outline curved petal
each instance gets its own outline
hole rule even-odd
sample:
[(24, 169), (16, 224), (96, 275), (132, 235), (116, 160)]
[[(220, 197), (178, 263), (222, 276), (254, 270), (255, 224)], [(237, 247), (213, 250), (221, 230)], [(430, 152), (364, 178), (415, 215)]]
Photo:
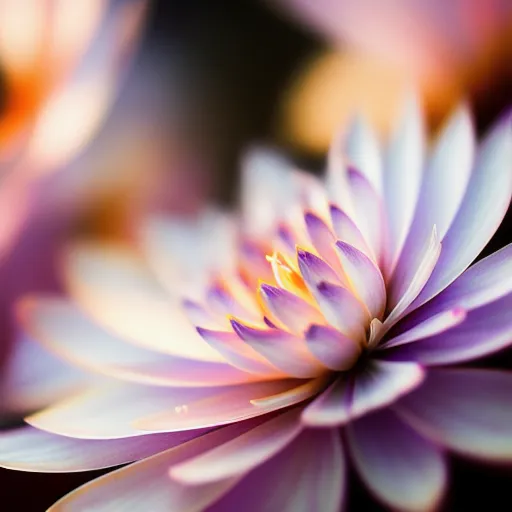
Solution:
[(386, 359), (405, 361), (415, 361), (427, 365), (440, 365), (457, 363), (474, 359), (490, 354), (512, 344), (512, 318), (510, 314), (512, 306), (512, 293), (503, 298), (491, 303), (468, 312), (464, 321), (458, 325), (444, 332), (409, 344), (398, 346), (382, 352)]
[(299, 337), (278, 329), (255, 329), (233, 319), (232, 324), (234, 330), (239, 337), (253, 349), (260, 354), (273, 365), (280, 370), (292, 377), (301, 378), (305, 378), (317, 376), (327, 369), (309, 353), (307, 346), (303, 338)]
[(396, 405), (397, 412), (419, 432), (450, 449), (465, 455), (491, 461), (512, 462), (512, 374), (508, 372), (465, 368), (463, 369), (433, 369), (429, 371), (423, 384), (409, 395), (401, 399)]
[(333, 370), (342, 371), (351, 369), (357, 361), (362, 351), (362, 344), (344, 335), (339, 331), (331, 327), (318, 325), (312, 325), (305, 334), (307, 345), (311, 353), (325, 366)]
[(343, 269), (350, 283), (351, 288), (368, 309), (372, 318), (381, 316), (384, 311), (386, 300), (386, 289), (382, 275), (378, 267), (363, 253), (346, 243), (338, 240), (336, 247)]
[(330, 208), (331, 220), (334, 232), (337, 238), (353, 246), (357, 249), (365, 254), (369, 257), (373, 257), (372, 252), (369, 248), (361, 232), (357, 226), (349, 216), (335, 205), (331, 205)]
[(309, 238), (314, 247), (323, 260), (324, 260), (334, 269), (338, 272), (341, 272), (341, 268), (340, 263), (335, 251), (334, 246), (336, 239), (332, 231), (322, 219), (316, 215), (310, 212), (306, 212), (304, 216), (305, 225), (308, 233)]
[(174, 466), (170, 470), (171, 478), (185, 484), (194, 485), (209, 483), (244, 474), (267, 461), (283, 449), (299, 435), (302, 429), (299, 419), (301, 413), (294, 409), (283, 413), (257, 426), (236, 438), (182, 463)]
[(445, 460), (439, 449), (397, 418), (395, 414), (388, 410), (383, 410), (368, 415), (349, 425), (346, 430), (349, 449), (358, 471), (366, 485), (380, 500), (393, 509), (418, 512), (434, 510), (441, 499), (447, 484), (447, 472)]
[(88, 440), (59, 436), (39, 430), (30, 426), (26, 426), (12, 431), (0, 431), (0, 467), (22, 471), (52, 473), (86, 471), (110, 467), (142, 459), (148, 457), (182, 443), (200, 434), (198, 431), (187, 438), (180, 434), (157, 434), (125, 439), (101, 440)]
[(237, 478), (228, 479), (210, 484), (195, 486), (185, 486), (168, 478), (169, 467), (201, 453), (221, 443), (228, 441), (238, 434), (240, 427), (236, 425), (214, 431), (184, 444), (112, 472), (86, 484), (64, 497), (50, 508), (48, 512), (58, 512), (70, 510), (93, 510), (101, 512), (113, 512), (121, 510), (150, 510), (156, 512), (178, 511), (183, 512), (199, 512), (215, 501), (237, 483)]
[(450, 228), (443, 240), (443, 250), (437, 265), (427, 284), (413, 304), (416, 308), (436, 295), (458, 277), (476, 257), (490, 239), (500, 224), (509, 206), (512, 194), (512, 117), (510, 113), (505, 119), (498, 123), (484, 141), (479, 151), (476, 163), (464, 199)]
[(334, 512), (341, 510), (346, 487), (346, 467), (339, 434), (336, 430), (321, 430), (311, 429), (303, 432), (283, 450), (274, 457), (252, 471), (235, 487), (219, 501), (209, 508), (207, 512), (222, 512), (240, 510), (247, 512), (275, 511), (284, 512), (309, 512), (313, 511)]
[(424, 377), (424, 373), (419, 365), (412, 363), (391, 364), (381, 361), (371, 361), (363, 373), (341, 376), (325, 391), (303, 410), (302, 420), (306, 425), (317, 426), (335, 426), (342, 425), (375, 409), (384, 407), (395, 401), (401, 396), (408, 393), (420, 384)]
[(327, 282), (335, 284), (341, 284), (341, 281), (337, 273), (321, 258), (311, 253), (301, 249), (297, 249), (297, 259), (300, 272), (302, 277), (310, 292), (314, 294), (316, 291), (317, 285), (321, 282)]
[(183, 386), (222, 385), (245, 382), (260, 378), (237, 369), (226, 363), (190, 360), (148, 350), (122, 341), (96, 325), (70, 303), (60, 299), (26, 299), (19, 310), (22, 323), (43, 345), (63, 359), (83, 368), (111, 376), (137, 382), (169, 386)]

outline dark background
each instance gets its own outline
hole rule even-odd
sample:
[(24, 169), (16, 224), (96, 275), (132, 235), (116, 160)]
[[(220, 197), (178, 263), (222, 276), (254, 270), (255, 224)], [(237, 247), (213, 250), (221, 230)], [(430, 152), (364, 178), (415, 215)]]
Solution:
[[(180, 128), (192, 142), (196, 141), (208, 155), (214, 175), (214, 194), (219, 201), (232, 202), (238, 181), (237, 168), (241, 150), (252, 141), (278, 142), (274, 132), (274, 113), (284, 90), (302, 62), (325, 47), (325, 43), (305, 30), (278, 16), (262, 3), (248, 0), (216, 1), (207, 0), (171, 1), (160, 0), (154, 4), (140, 60), (154, 52), (172, 55), (159, 72), (161, 81), (173, 81), (173, 87), (194, 101), (172, 101), (168, 106), (181, 121)], [(444, 506), (445, 510), (457, 511), (482, 509), (509, 510), (512, 469), (481, 466), (452, 457), (451, 489)], [(66, 475), (29, 474), (0, 470), (0, 510), (42, 511), (68, 492), (105, 471)], [(491, 79), (492, 90), (473, 91), (470, 96), (479, 133), (483, 131), (509, 103), (512, 84), (509, 77), (498, 74)], [(351, 493), (348, 510), (383, 510), (368, 495), (352, 473)], [(511, 241), (511, 212), (485, 252), (489, 253)], [(294, 146), (290, 148), (295, 158), (319, 170), (323, 162)], [(502, 353), (485, 363), (509, 368), (510, 353)]]

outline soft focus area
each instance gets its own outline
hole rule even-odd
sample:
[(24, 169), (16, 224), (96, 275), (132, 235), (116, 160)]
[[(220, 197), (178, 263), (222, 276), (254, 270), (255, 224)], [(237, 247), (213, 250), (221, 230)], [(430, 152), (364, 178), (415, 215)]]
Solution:
[[(426, 141), (433, 141), (447, 118), (461, 104), (468, 106), (478, 139), (512, 107), (512, 1), (424, 0), (386, 2), (377, 0), (0, 0), (0, 431), (21, 425), (24, 416), (47, 405), (48, 397), (63, 391), (56, 375), (42, 375), (43, 386), (35, 391), (30, 385), (38, 366), (26, 366), (28, 337), (15, 310), (21, 299), (40, 293), (64, 292), (69, 248), (74, 241), (93, 240), (127, 246), (137, 239), (140, 220), (150, 215), (172, 214), (190, 220), (215, 203), (227, 210), (240, 206), (241, 162), (261, 146), (282, 154), (293, 167), (319, 175), (325, 170), (331, 140), (340, 135), (355, 118), (369, 121), (380, 139), (389, 143), (403, 107), (416, 97), (424, 112)], [(443, 511), (506, 510), (512, 478), (512, 466), (479, 464), (451, 454), (448, 459), (451, 480)], [(69, 492), (110, 470), (47, 474), (0, 470), (0, 511), (40, 512)], [(389, 509), (378, 503), (353, 471), (346, 482), (351, 494), (347, 510), (381, 511)], [(478, 261), (512, 242), (512, 214), (509, 207), (502, 223), (478, 257)], [(512, 370), (511, 348), (477, 361), (463, 362), (463, 366)], [(139, 318), (117, 318), (124, 331), (135, 330), (147, 312), (134, 306)], [(291, 272), (277, 252), (269, 253), (266, 261)], [(168, 333), (165, 319), (153, 328), (156, 339)], [(197, 245), (198, 261), (210, 255), (207, 248)], [(101, 313), (104, 306), (87, 298), (92, 311)], [(118, 273), (98, 279), (123, 279), (123, 267)], [(75, 273), (88, 282), (86, 266)], [(81, 386), (79, 369), (72, 385)], [(32, 354), (33, 361), (50, 356)], [(223, 510), (236, 512), (227, 502)], [(15, 384), (23, 393), (12, 391)]]

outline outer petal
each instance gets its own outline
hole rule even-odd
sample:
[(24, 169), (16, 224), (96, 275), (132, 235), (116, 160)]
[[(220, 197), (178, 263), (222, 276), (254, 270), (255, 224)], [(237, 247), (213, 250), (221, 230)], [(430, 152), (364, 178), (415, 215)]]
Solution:
[(376, 361), (370, 362), (364, 373), (340, 377), (325, 391), (309, 405), (305, 409), (302, 415), (302, 419), (305, 424), (315, 426), (338, 426), (363, 415), (374, 409), (380, 408), (390, 404), (419, 385), (423, 378), (423, 372), (420, 366), (413, 363), (406, 363), (390, 365), (386, 362)]
[(73, 510), (93, 510), (103, 512), (115, 512), (120, 510), (166, 512), (170, 511), (191, 512), (199, 512), (216, 500), (238, 482), (236, 478), (198, 486), (184, 486), (168, 478), (168, 469), (171, 465), (178, 464), (236, 436), (244, 428), (236, 425), (227, 428), (223, 428), (182, 445), (110, 473), (88, 483), (67, 495), (48, 510), (54, 512)]
[(300, 411), (295, 409), (283, 413), (257, 426), (249, 431), (222, 445), (186, 461), (171, 468), (170, 473), (172, 478), (182, 483), (195, 485), (208, 483), (243, 474), (262, 464), (283, 449), (299, 435), (302, 429), (299, 419)]
[(306, 430), (276, 456), (247, 475), (232, 491), (210, 508), (207, 512), (222, 512), (240, 510), (247, 512), (309, 512), (314, 511), (337, 512), (341, 509), (345, 490), (345, 464), (339, 434), (336, 430), (315, 430)]
[[(0, 431), (0, 466), (5, 468), (25, 471), (40, 472), (77, 472), (110, 467), (142, 459), (182, 443), (189, 439), (180, 434), (157, 434), (125, 439), (103, 440), (86, 440), (54, 435), (34, 428), (29, 425), (12, 431)], [(201, 432), (197, 432), (188, 438), (197, 436)]]
[(346, 432), (351, 455), (358, 471), (367, 486), (378, 498), (393, 509), (412, 511), (426, 511), (433, 510), (439, 502), (446, 487), (447, 473), (444, 459), (439, 449), (397, 418), (395, 414), (388, 410), (383, 410), (368, 415), (349, 425)]
[(512, 374), (508, 372), (474, 369), (467, 369), (440, 369), (430, 370), (422, 386), (396, 404), (396, 409), (415, 429), (437, 442), (464, 455), (486, 460), (512, 462)]
[(443, 251), (438, 263), (429, 281), (413, 305), (417, 307), (436, 295), (453, 281), (462, 273), (489, 241), (501, 222), (509, 206), (512, 194), (512, 118), (510, 114), (497, 125), (486, 138), (480, 148), (475, 168), (471, 176), (466, 195), (448, 232), (443, 240)]
[(391, 348), (382, 353), (384, 357), (395, 360), (414, 361), (427, 365), (441, 365), (462, 362), (484, 356), (508, 346), (512, 343), (512, 318), (510, 313), (512, 306), (512, 293), (494, 302), (468, 312), (464, 321), (458, 325), (442, 333), (411, 343)]
[(245, 382), (259, 378), (237, 369), (226, 363), (190, 360), (152, 351), (126, 343), (94, 324), (72, 304), (60, 299), (29, 299), (21, 304), (20, 315), (23, 325), (50, 350), (66, 360), (83, 368), (123, 379), (151, 384), (178, 386), (222, 385)]

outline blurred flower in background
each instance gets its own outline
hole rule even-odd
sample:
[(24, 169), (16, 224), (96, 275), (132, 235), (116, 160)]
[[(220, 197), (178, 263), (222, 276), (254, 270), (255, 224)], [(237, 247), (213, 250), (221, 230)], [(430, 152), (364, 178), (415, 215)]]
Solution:
[(89, 198), (84, 192), (92, 174), (85, 167), (77, 183), (73, 182), (71, 166), (93, 139), (110, 110), (139, 39), (147, 7), (145, 0), (122, 1), (88, 0), (73, 2), (54, 0), (50, 2), (5, 0), (0, 3), (0, 70), (2, 78), (2, 108), (0, 116), (0, 271), (2, 286), (0, 297), (0, 366), (16, 331), (11, 318), (12, 302), (28, 290), (54, 289), (57, 285), (56, 262), (60, 247), (82, 214)]
[(496, 115), (504, 105), (492, 106), (497, 94), (489, 95), (491, 89), (504, 92), (512, 89), (512, 2), (500, 0), (478, 2), (467, 0), (448, 2), (441, 0), (424, 0), (381, 2), (377, 0), (275, 0), (270, 3), (282, 12), (286, 12), (327, 39), (336, 49), (311, 60), (297, 76), (284, 105), (281, 122), (283, 135), (290, 143), (318, 152), (325, 150), (336, 127), (357, 111), (365, 113), (382, 133), (388, 133), (391, 127), (392, 113), (406, 89), (413, 86), (419, 89), (425, 102), (426, 112), (431, 125), (437, 126), (439, 122), (460, 98), (470, 96)]
[(372, 128), (357, 121), (331, 147), (325, 181), (295, 170), (276, 153), (252, 153), (246, 158), (240, 215), (209, 209), (194, 222), (161, 216), (139, 223), (139, 247), (88, 242), (71, 247), (63, 263), (70, 298), (32, 296), (19, 304), (20, 321), (32, 338), (62, 360), (91, 375), (83, 390), (25, 418), (28, 425), (0, 434), (0, 465), (17, 470), (51, 472), (84, 471), (135, 462), (89, 483), (64, 498), (49, 510), (173, 510), (202, 511), (261, 510), (338, 512), (344, 505), (349, 458), (366, 486), (386, 506), (403, 511), (429, 511), (439, 506), (448, 484), (445, 448), (487, 463), (512, 461), (511, 372), (453, 367), (495, 352), (512, 344), (510, 245), (467, 269), (489, 241), (505, 215), (512, 195), (512, 116), (504, 116), (478, 146), (468, 110), (461, 106), (450, 119), (428, 155), (421, 113), (412, 101), (383, 153)]

